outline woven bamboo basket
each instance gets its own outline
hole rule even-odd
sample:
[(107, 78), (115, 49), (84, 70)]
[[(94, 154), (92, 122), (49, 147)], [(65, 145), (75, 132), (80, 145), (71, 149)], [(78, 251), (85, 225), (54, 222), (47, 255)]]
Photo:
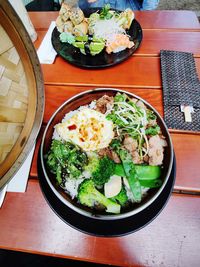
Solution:
[(39, 130), (43, 116), (44, 104), (44, 95), (43, 80), (40, 66), (35, 49), (29, 36), (19, 18), (11, 6), (7, 1), (0, 0), (0, 189), (11, 179), (22, 164), (33, 146)]

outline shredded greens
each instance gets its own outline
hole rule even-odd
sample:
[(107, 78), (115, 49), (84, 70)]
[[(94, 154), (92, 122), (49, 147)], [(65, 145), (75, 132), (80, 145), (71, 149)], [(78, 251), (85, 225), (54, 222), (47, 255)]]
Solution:
[(114, 124), (115, 129), (119, 138), (121, 139), (127, 134), (138, 141), (139, 149), (139, 154), (141, 158), (145, 157), (147, 155), (149, 146), (148, 142), (147, 135), (155, 135), (160, 132), (160, 128), (158, 125), (154, 126), (147, 126), (151, 119), (155, 121), (156, 117), (152, 111), (146, 109), (145, 106), (140, 106), (132, 100), (125, 94), (118, 93), (114, 98), (114, 105), (111, 113), (107, 115), (107, 119), (112, 120)]

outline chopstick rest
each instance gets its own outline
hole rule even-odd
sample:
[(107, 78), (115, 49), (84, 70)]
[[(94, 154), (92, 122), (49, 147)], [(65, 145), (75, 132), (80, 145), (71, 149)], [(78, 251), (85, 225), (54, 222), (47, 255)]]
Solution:
[(187, 106), (181, 105), (181, 112), (184, 112), (185, 120), (185, 122), (192, 122), (191, 112), (192, 114), (194, 111), (193, 107), (191, 106)]
[(161, 50), (161, 67), (162, 79), (163, 91), (164, 113), (164, 118), (166, 123), (169, 128), (181, 130), (192, 131), (200, 131), (200, 82), (196, 70), (195, 62), (192, 53), (165, 50)]

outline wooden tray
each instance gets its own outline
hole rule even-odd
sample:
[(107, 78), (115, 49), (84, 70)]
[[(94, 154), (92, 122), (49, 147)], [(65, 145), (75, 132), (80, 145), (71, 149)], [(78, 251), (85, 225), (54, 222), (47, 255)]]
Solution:
[(42, 121), (44, 108), (44, 86), (42, 74), (39, 61), (34, 47), (30, 38), (21, 21), (10, 4), (6, 1), (0, 0), (0, 188), (2, 188), (13, 176), (23, 163), (34, 144), (36, 138)]

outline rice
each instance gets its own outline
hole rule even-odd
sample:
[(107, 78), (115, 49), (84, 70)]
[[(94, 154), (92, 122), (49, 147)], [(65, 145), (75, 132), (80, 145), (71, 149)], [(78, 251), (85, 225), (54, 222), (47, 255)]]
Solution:
[(76, 179), (66, 178), (65, 186), (63, 188), (71, 197), (73, 199), (77, 196), (78, 192), (78, 188), (81, 183), (85, 178), (86, 177), (81, 176), (80, 178)]

